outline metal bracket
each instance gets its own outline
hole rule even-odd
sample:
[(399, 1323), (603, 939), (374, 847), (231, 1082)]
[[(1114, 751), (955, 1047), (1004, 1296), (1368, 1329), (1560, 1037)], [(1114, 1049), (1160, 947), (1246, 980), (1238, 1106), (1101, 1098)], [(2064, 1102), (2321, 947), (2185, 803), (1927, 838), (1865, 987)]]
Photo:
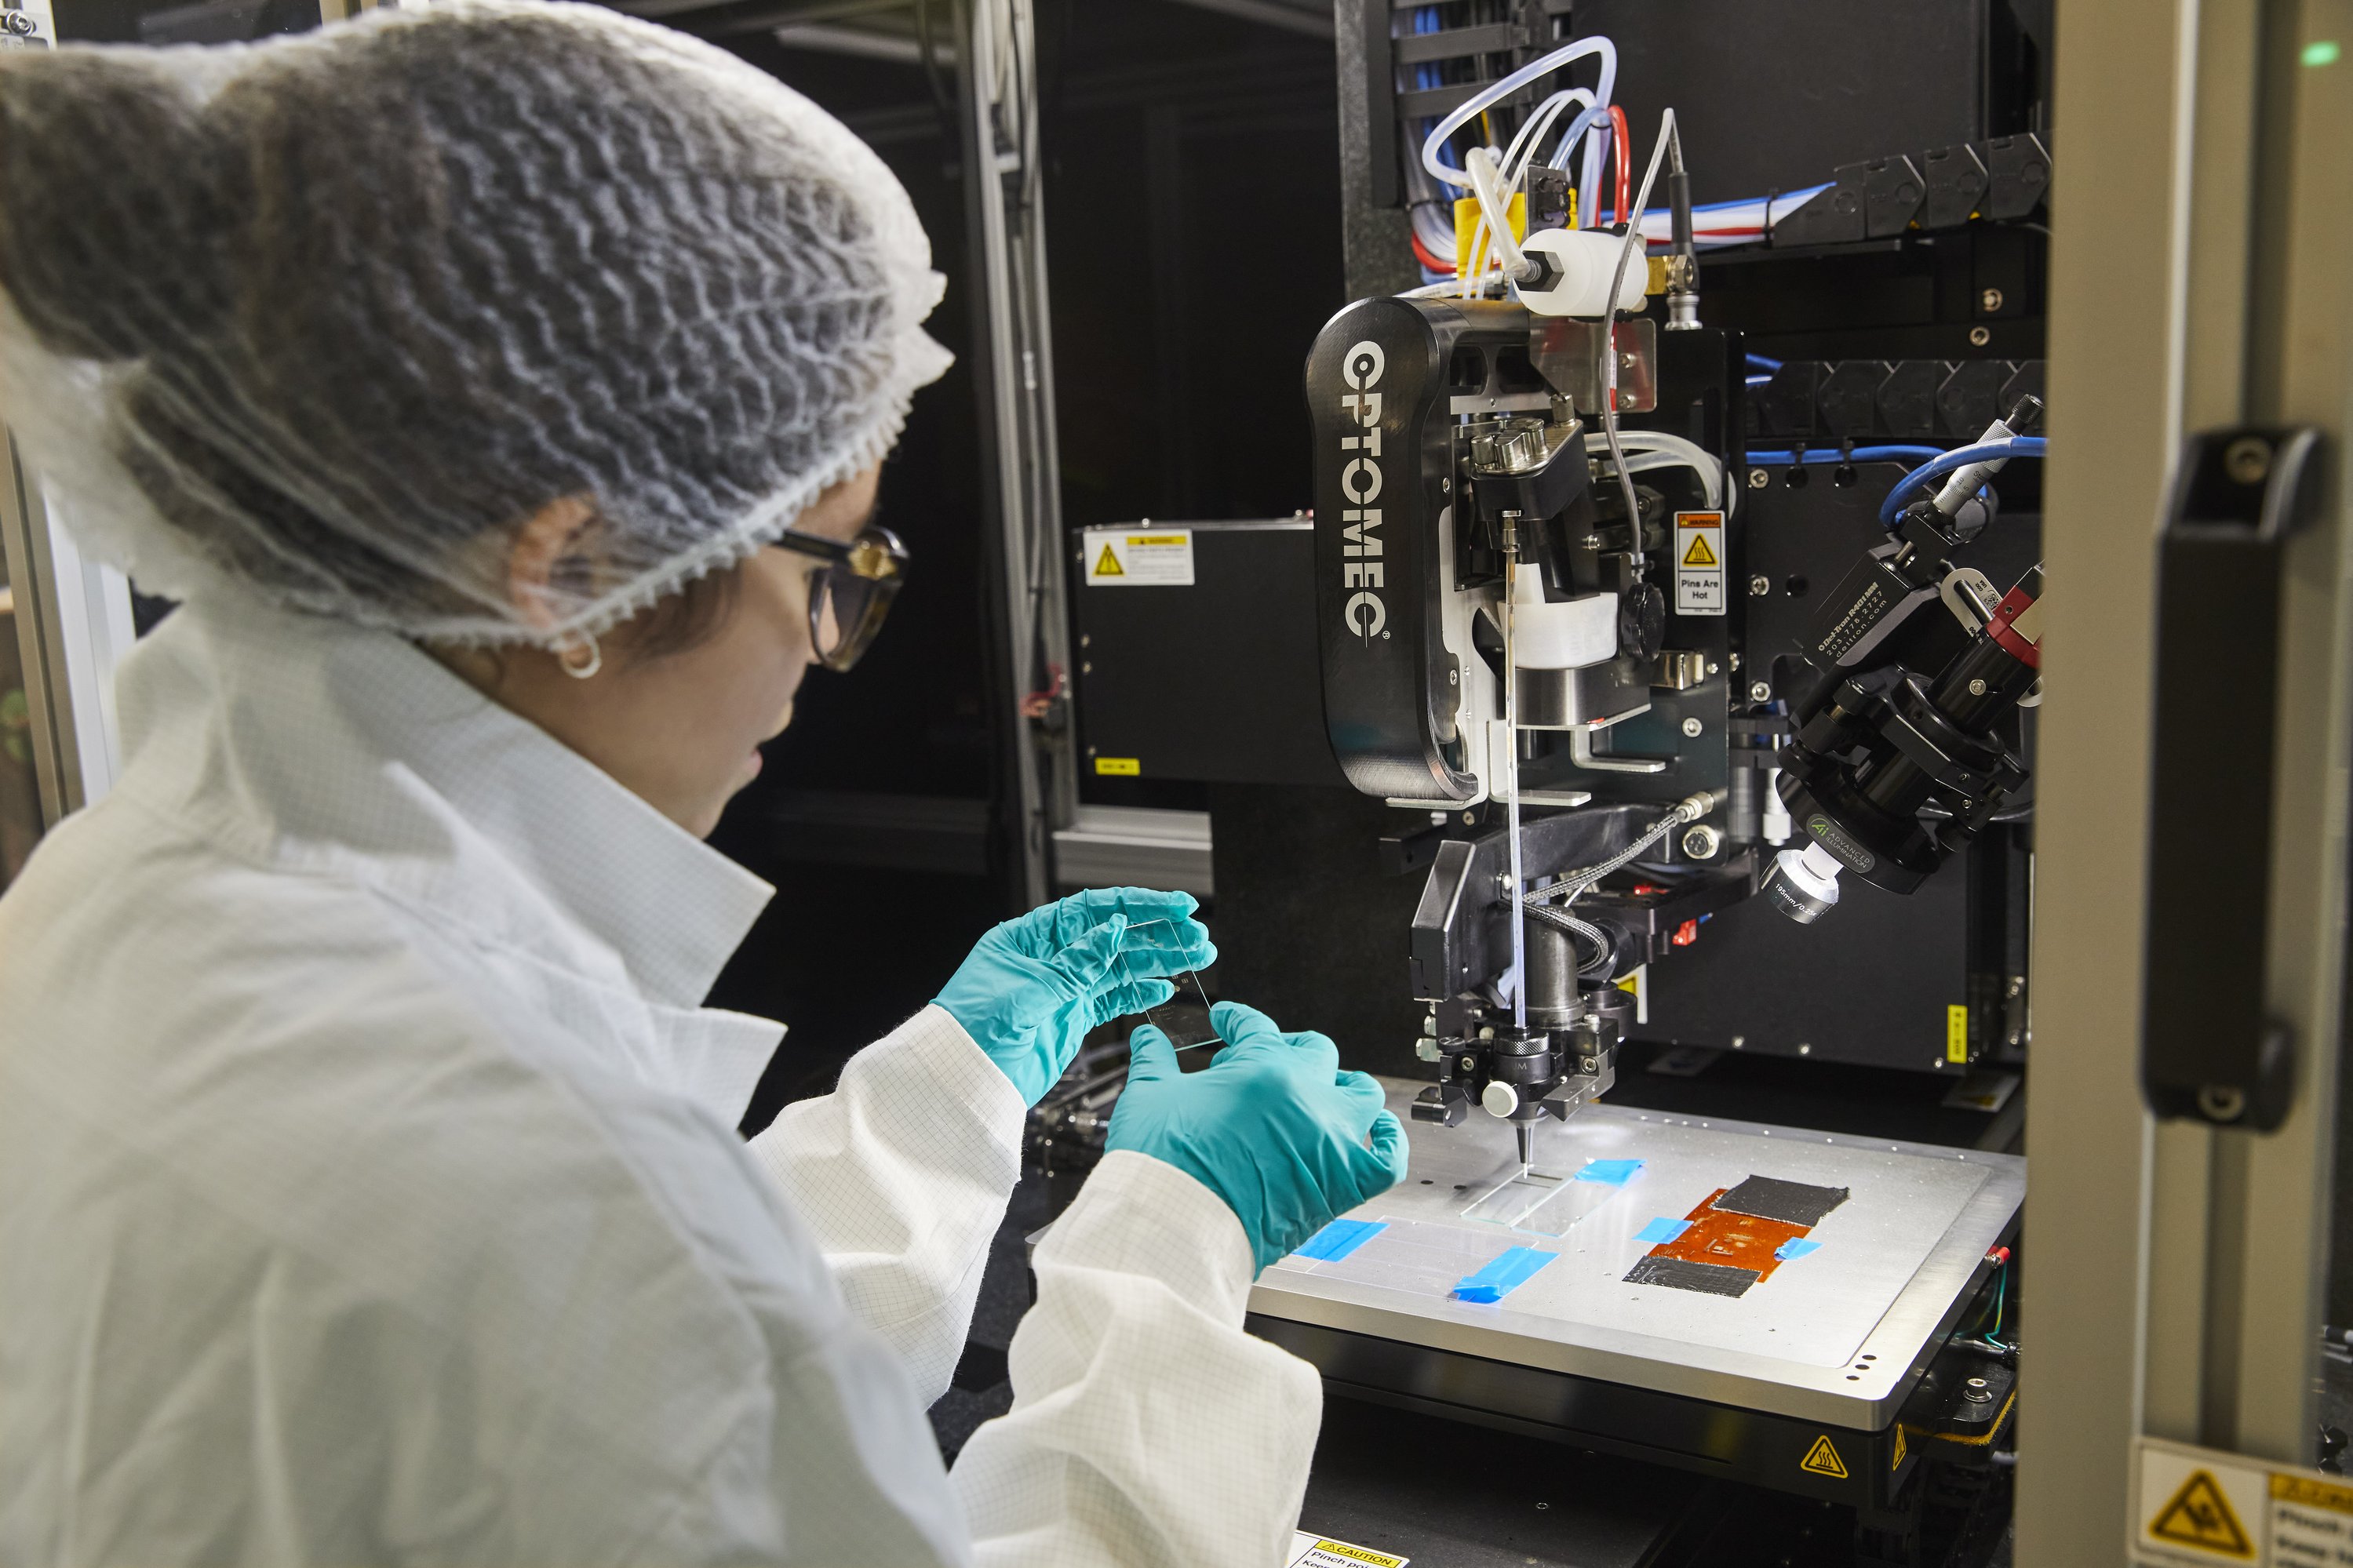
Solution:
[(1592, 736), (1600, 726), (1577, 728), (1569, 731), (1571, 739), (1571, 762), (1580, 769), (1642, 774), (1655, 774), (1664, 772), (1668, 764), (1664, 760), (1598, 755), (1592, 749)]
[[(2294, 1041), (2287, 1025), (2268, 1016), (2263, 994), (2270, 900), (2279, 648), (2279, 601), (2287, 539), (2312, 521), (2327, 493), (2321, 434), (2310, 427), (2249, 427), (2200, 433), (2185, 444), (2160, 532), (2156, 614), (2155, 710), (2141, 1065), (2142, 1094), (2154, 1115), (2270, 1131), (2284, 1122), (2294, 1097)], [(2216, 726), (2227, 723), (2232, 742), (2229, 765), (2215, 766)]]

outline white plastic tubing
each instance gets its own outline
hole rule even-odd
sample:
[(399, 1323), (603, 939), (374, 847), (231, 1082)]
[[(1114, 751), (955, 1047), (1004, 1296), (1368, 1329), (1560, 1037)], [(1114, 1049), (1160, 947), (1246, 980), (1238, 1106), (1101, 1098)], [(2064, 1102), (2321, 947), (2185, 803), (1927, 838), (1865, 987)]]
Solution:
[(1481, 112), (1532, 81), (1585, 58), (1598, 56), (1600, 60), (1600, 75), (1594, 101), (1605, 107), (1612, 99), (1618, 60), (1613, 42), (1604, 37), (1596, 37), (1577, 40), (1546, 55), (1502, 79), (1458, 106), (1440, 121), (1423, 144), (1422, 158), (1424, 167), (1435, 179), (1461, 187), (1469, 184), (1461, 172), (1446, 166), (1439, 160), (1438, 152), (1449, 137)]
[[(1607, 112), (1607, 99), (1598, 100), (1594, 91), (1579, 86), (1554, 92), (1531, 111), (1504, 153), (1501, 163), (1502, 183), (1507, 206), (1509, 193), (1519, 186), (1529, 165), (1535, 160), (1553, 124), (1571, 104), (1581, 105), (1583, 110), (1560, 139), (1549, 165), (1562, 168), (1579, 140)], [(1472, 298), (1485, 282), (1488, 226), (1483, 216), (1474, 229), (1469, 260), (1457, 257), (1458, 292)], [(1585, 184), (1578, 196), (1578, 213), (1588, 215), (1599, 181), (1603, 142), (1598, 133), (1587, 141)]]
[[(1617, 68), (1615, 45), (1606, 37), (1593, 37), (1570, 42), (1505, 76), (1456, 107), (1438, 122), (1421, 148), (1423, 166), (1440, 183), (1468, 188), (1480, 200), (1483, 228), (1492, 237), (1508, 270), (1517, 271), (1520, 258), (1507, 218), (1510, 177), (1514, 160), (1522, 169), (1535, 152), (1535, 140), (1527, 132), (1570, 102), (1581, 97), (1587, 109), (1562, 144), (1566, 149), (1611, 102)], [(1590, 94), (1580, 89), (1555, 95), (1532, 115), (1500, 169), (1477, 148), (1465, 159), (1466, 168), (1459, 171), (1441, 163), (1438, 153), (1449, 137), (1486, 109), (1535, 80), (1588, 57), (1599, 58), (1599, 80)], [(1583, 201), (1589, 204), (1599, 174), (1599, 139), (1588, 145)], [(1473, 275), (1474, 257), (1457, 258), (1458, 279), (1468, 281)]]

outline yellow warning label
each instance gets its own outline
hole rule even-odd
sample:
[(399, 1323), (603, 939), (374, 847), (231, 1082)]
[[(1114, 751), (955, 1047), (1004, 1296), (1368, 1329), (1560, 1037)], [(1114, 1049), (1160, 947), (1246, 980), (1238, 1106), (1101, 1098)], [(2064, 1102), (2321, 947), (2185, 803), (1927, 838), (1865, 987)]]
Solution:
[(2173, 1544), (2190, 1546), (2238, 1561), (2253, 1561), (2255, 1554), (2252, 1543), (2211, 1472), (2201, 1468), (2194, 1471), (2148, 1524), (2149, 1535)]
[(2353, 1488), (2319, 1481), (2297, 1475), (2274, 1472), (2270, 1479), (2270, 1494), (2274, 1499), (2306, 1507), (2323, 1509), (2353, 1515)]
[(1140, 776), (1140, 759), (1130, 758), (1097, 757), (1094, 763), (1094, 771), (1099, 775), (1125, 776)]
[(1801, 1462), (1801, 1470), (1841, 1479), (1849, 1479), (1849, 1471), (1828, 1436), (1824, 1434), (1819, 1437)]
[(1895, 1428), (1895, 1438), (1891, 1470), (1900, 1469), (1907, 1452), (1906, 1434), (1900, 1422)]
[(1189, 535), (1181, 533), (1170, 535), (1127, 535), (1125, 542), (1130, 547), (1182, 546), (1189, 544)]
[(1374, 1568), (1403, 1568), (1407, 1559), (1327, 1539), (1318, 1539), (1310, 1550), (1348, 1563), (1367, 1564)]
[(1951, 1064), (1966, 1065), (1969, 1059), (1968, 1041), (1969, 1008), (1964, 1005), (1950, 1005), (1947, 1010), (1946, 1059)]
[(1712, 549), (1705, 534), (1694, 532), (1681, 563), (1686, 567), (1697, 568), (1715, 567), (1721, 563)]
[(1095, 564), (1092, 574), (1095, 576), (1121, 576), (1126, 574), (1108, 542), (1103, 548)]

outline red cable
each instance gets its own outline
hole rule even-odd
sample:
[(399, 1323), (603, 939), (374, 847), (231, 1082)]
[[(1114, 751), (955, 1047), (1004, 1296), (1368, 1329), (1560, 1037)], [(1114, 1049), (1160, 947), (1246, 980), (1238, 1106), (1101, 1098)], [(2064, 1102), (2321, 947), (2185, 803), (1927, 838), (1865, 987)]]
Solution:
[(1441, 273), (1454, 273), (1458, 271), (1457, 267), (1436, 257), (1425, 246), (1418, 233), (1411, 236), (1412, 247), (1421, 265), (1430, 271)]
[(1619, 222), (1640, 222), (1639, 214), (1630, 216), (1629, 210), (1632, 199), (1629, 154), (1629, 134), (1628, 122), (1621, 107), (1614, 103), (1609, 106), (1609, 114), (1612, 128), (1611, 153), (1615, 165), (1615, 205), (1612, 216)]

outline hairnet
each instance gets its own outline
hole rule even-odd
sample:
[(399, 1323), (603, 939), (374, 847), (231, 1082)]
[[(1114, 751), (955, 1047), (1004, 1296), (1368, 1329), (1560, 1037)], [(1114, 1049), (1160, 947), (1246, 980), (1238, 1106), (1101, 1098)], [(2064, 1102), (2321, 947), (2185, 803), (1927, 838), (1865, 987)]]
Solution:
[[(775, 538), (824, 489), (877, 462), (899, 436), (912, 394), (950, 362), (920, 326), (943, 289), (913, 205), (885, 165), (834, 118), (773, 79), (714, 47), (594, 6), (518, 0), (449, 0), (292, 37), (225, 48), (73, 48), (0, 54), (0, 404), (42, 469), (77, 500), (76, 525), (148, 590), (185, 597), (227, 576), (280, 604), (435, 638), (549, 642), (600, 629)], [(512, 603), (507, 571), (518, 525), (561, 500), (590, 518), (536, 612)]]

